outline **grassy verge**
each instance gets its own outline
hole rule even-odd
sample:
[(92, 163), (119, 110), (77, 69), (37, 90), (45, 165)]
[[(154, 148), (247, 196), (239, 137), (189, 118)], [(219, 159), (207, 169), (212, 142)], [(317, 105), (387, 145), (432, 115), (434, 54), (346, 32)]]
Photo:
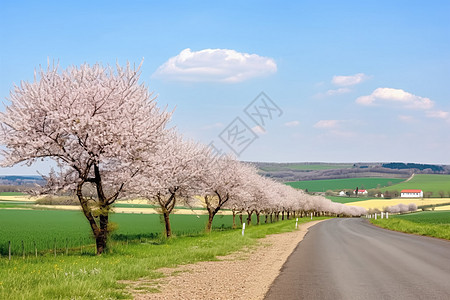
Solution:
[[(102, 299), (106, 298), (121, 299), (131, 298), (124, 291), (125, 285), (117, 282), (121, 280), (134, 280), (140, 278), (156, 278), (162, 275), (155, 270), (162, 267), (169, 267), (201, 261), (215, 260), (217, 255), (226, 255), (247, 246), (254, 246), (258, 239), (270, 234), (286, 232), (294, 230), (295, 219), (264, 225), (247, 227), (245, 236), (241, 236), (241, 230), (228, 230), (215, 232), (188, 237), (179, 237), (168, 240), (160, 239), (149, 240), (145, 243), (125, 244), (116, 244), (112, 246), (110, 252), (102, 256), (98, 257), (92, 255), (46, 256), (35, 258), (16, 258), (10, 261), (3, 256), (0, 260), (0, 299)], [(299, 223), (309, 222), (309, 218), (299, 219)], [(313, 218), (316, 220), (325, 218)]]
[(371, 219), (370, 222), (375, 225), (388, 229), (403, 232), (439, 238), (450, 240), (450, 211), (442, 211), (438, 212), (425, 212), (394, 216), (388, 219), (376, 219), (378, 220)]

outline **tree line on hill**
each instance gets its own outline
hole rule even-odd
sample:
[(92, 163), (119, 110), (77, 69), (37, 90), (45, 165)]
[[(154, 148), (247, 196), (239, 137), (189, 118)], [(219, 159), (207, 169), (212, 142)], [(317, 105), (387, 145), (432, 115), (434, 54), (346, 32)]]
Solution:
[(386, 163), (381, 165), (383, 168), (396, 169), (411, 169), (416, 171), (420, 170), (421, 171), (431, 170), (434, 173), (439, 173), (444, 172), (447, 170), (443, 167), (445, 166), (437, 165), (426, 164), (408, 163)]
[(250, 221), (254, 213), (258, 222), (261, 214), (266, 214), (266, 221), (293, 216), (303, 216), (307, 213), (334, 215), (359, 216), (366, 213), (366, 209), (334, 203), (324, 197), (310, 195), (258, 174), (258, 170), (253, 165), (240, 162), (230, 156), (217, 156), (210, 147), (186, 139), (174, 129), (168, 126), (172, 113), (159, 108), (155, 98), (139, 80), (141, 66), (133, 67), (128, 64), (124, 67), (117, 65), (115, 69), (98, 64), (92, 65), (85, 64), (59, 71), (57, 66), (48, 66), (47, 70), (39, 69), (33, 82), (23, 82), (12, 91), (9, 106), (0, 115), (0, 143), (6, 147), (2, 152), (2, 165), (9, 166), (25, 162), (30, 164), (39, 159), (50, 158), (57, 162), (58, 169), (45, 176), (46, 184), (40, 192), (54, 194), (64, 191), (76, 195), (84, 215), (89, 223), (96, 242), (97, 254), (101, 254), (105, 250), (111, 227), (109, 220), (111, 209), (117, 200), (126, 197), (142, 197), (159, 205), (164, 218), (167, 237), (171, 236), (170, 216), (177, 202), (188, 202), (194, 197), (201, 197), (209, 216), (206, 230), (210, 231), (214, 216), (222, 209), (227, 208), (233, 211), (233, 219), (237, 213), (246, 212)]

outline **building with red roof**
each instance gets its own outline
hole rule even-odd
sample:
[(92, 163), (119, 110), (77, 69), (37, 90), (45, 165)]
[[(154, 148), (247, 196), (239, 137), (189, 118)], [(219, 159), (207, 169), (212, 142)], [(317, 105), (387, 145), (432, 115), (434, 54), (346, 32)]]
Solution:
[(405, 189), (401, 191), (401, 197), (412, 198), (423, 198), (423, 191), (419, 189)]

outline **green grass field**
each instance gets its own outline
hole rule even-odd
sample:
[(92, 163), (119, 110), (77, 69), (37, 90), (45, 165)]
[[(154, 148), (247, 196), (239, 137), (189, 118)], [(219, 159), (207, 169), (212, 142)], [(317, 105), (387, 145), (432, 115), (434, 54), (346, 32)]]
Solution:
[[(0, 254), (5, 256), (8, 252), (8, 241), (12, 241), (12, 251), (14, 255), (22, 255), (22, 241), (24, 241), (26, 255), (34, 253), (35, 245), (39, 251), (54, 249), (56, 243), (57, 250), (64, 252), (65, 248), (74, 248), (93, 244), (90, 227), (81, 212), (75, 211), (45, 210), (0, 210)], [(157, 237), (165, 231), (159, 215), (153, 214), (111, 214), (111, 222), (118, 224), (112, 235), (112, 240), (119, 240), (148, 239)], [(204, 230), (207, 219), (207, 215), (171, 215), (171, 223), (174, 235), (187, 235), (198, 234)], [(216, 215), (213, 224), (213, 229), (232, 228), (232, 216)]]
[(324, 192), (329, 190), (355, 189), (357, 186), (360, 189), (371, 189), (379, 187), (385, 187), (391, 184), (396, 184), (404, 181), (404, 179), (392, 178), (350, 178), (348, 179), (342, 179), (320, 180), (304, 181), (290, 182), (286, 182), (286, 184), (299, 189), (308, 189), (309, 192)]
[(375, 198), (367, 197), (358, 197), (334, 196), (327, 196), (325, 197), (329, 199), (333, 202), (345, 204), (346, 203), (357, 202), (361, 201), (365, 201), (374, 199)]
[[(140, 278), (148, 279), (162, 277), (156, 270), (163, 267), (169, 267), (201, 261), (216, 260), (218, 256), (222, 256), (246, 247), (250, 247), (256, 244), (258, 238), (264, 237), (268, 234), (287, 232), (294, 230), (295, 219), (268, 224), (248, 227), (245, 232), (245, 236), (241, 236), (241, 230), (214, 231), (210, 234), (201, 234), (189, 237), (178, 237), (168, 240), (163, 239), (125, 244), (119, 244), (114, 248), (112, 253), (107, 253), (101, 256), (72, 254), (67, 256), (59, 254), (56, 258), (50, 255), (37, 257), (14, 258), (10, 261), (3, 256), (0, 260), (0, 299), (14, 300), (19, 299), (125, 299), (132, 298), (125, 290), (125, 284), (118, 281), (123, 280), (136, 280)], [(142, 286), (143, 292), (155, 292), (156, 286)], [(299, 223), (309, 222), (309, 218), (299, 219)], [(313, 218), (317, 220), (325, 218)]]
[(393, 215), (388, 219), (376, 219), (378, 220), (371, 219), (370, 222), (378, 226), (392, 230), (415, 234), (440, 238), (450, 240), (450, 211), (426, 211), (400, 215)]
[(394, 215), (394, 218), (396, 218), (416, 223), (429, 224), (445, 224), (450, 225), (450, 211), (428, 211), (424, 212), (421, 212), (408, 214), (398, 215)]
[(27, 195), (26, 193), (18, 192), (0, 192), (0, 197), (3, 196), (18, 196)]
[[(154, 208), (159, 209), (160, 207), (160, 205), (150, 204), (142, 204), (124, 203), (116, 203), (112, 206), (114, 207), (121, 208)], [(174, 209), (180, 209), (199, 210), (205, 210), (205, 208), (199, 207), (193, 207), (179, 206), (175, 206)]]
[(417, 174), (409, 181), (396, 184), (386, 189), (387, 190), (395, 190), (400, 191), (404, 189), (420, 189), (426, 192), (433, 192), (432, 197), (440, 197), (439, 191), (444, 191), (447, 198), (450, 192), (450, 175), (421, 174)]

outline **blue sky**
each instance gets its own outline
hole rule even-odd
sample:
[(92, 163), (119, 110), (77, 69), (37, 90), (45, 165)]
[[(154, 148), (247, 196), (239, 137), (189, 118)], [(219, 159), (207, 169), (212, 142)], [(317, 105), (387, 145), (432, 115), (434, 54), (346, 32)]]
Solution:
[[(0, 9), (0, 96), (4, 103), (14, 83), (32, 79), (34, 68), (47, 65), (47, 59), (59, 61), (61, 67), (98, 62), (109, 64), (144, 61), (141, 78), (158, 97), (159, 104), (175, 110), (171, 123), (187, 136), (230, 152), (219, 136), (237, 116), (259, 137), (240, 152), (239, 159), (253, 161), (296, 162), (310, 161), (333, 162), (355, 162), (394, 161), (450, 164), (450, 141), (448, 137), (450, 120), (450, 1), (222, 1), (218, 3), (211, 1), (71, 1), (2, 1)], [(259, 128), (243, 110), (263, 91), (282, 111), (281, 116), (275, 115)], [(37, 169), (46, 172), (47, 162), (30, 168), (18, 167), (0, 170), (0, 174), (35, 174)]]

